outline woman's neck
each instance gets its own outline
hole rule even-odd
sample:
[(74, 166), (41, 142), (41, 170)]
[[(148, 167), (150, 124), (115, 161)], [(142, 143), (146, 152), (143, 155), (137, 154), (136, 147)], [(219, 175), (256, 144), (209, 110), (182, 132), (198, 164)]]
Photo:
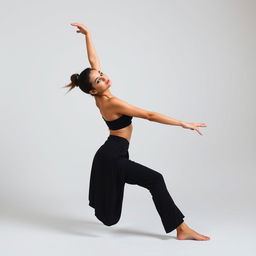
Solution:
[(97, 94), (95, 95), (95, 99), (109, 98), (107, 99), (109, 99), (113, 97), (113, 95), (109, 92), (104, 92), (101, 94)]

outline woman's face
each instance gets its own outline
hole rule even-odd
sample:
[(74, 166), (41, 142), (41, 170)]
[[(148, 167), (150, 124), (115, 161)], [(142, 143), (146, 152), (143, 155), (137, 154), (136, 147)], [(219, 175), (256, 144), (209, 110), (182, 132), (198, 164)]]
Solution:
[(108, 89), (111, 85), (111, 81), (106, 74), (103, 73), (99, 70), (91, 70), (90, 75), (90, 81), (95, 89), (90, 91), (91, 92), (94, 94), (101, 93)]

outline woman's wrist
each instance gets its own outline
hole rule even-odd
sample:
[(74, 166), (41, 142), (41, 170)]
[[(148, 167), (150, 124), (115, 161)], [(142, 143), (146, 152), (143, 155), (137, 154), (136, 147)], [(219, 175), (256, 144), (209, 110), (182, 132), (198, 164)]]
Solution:
[(86, 33), (85, 31), (85, 36), (90, 37), (91, 35), (89, 31), (87, 31)]
[(180, 121), (180, 126), (183, 127), (185, 123), (186, 122)]

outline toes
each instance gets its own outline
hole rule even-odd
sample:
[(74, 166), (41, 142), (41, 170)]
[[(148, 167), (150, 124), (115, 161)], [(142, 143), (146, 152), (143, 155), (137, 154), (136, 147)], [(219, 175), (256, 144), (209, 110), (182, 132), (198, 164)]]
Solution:
[(210, 237), (206, 236), (196, 232), (199, 236), (205, 238), (210, 239)]
[(207, 240), (207, 237), (205, 236), (200, 234), (201, 241), (202, 240)]

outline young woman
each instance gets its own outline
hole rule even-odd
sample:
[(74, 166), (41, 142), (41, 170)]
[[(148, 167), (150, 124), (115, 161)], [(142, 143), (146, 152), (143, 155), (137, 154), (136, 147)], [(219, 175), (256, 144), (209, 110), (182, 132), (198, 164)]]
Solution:
[(77, 86), (84, 92), (93, 96), (102, 118), (109, 128), (109, 135), (107, 139), (104, 143), (97, 151), (93, 159), (92, 163), (89, 187), (89, 205), (95, 209), (95, 216), (105, 225), (110, 226), (116, 224), (120, 219), (122, 207), (124, 187), (125, 183), (138, 185), (148, 189), (152, 196), (153, 201), (161, 219), (165, 232), (168, 233), (176, 229), (177, 233), (177, 239), (209, 240), (211, 238), (198, 233), (189, 227), (183, 220), (184, 216), (174, 202), (168, 191), (162, 174), (143, 165), (129, 159), (129, 146), (133, 128), (132, 123), (132, 118), (136, 117), (163, 124), (180, 126), (187, 129), (196, 130), (201, 136), (202, 134), (197, 127), (206, 127), (205, 123), (187, 123), (166, 116), (159, 113), (142, 109), (129, 104), (123, 100), (113, 95), (110, 90), (111, 85), (111, 81), (107, 75), (101, 72), (100, 62), (93, 45), (91, 35), (88, 29), (83, 25), (79, 23), (70, 23), (78, 28), (77, 32), (85, 35), (88, 58), (91, 67), (84, 70), (79, 74), (73, 74), (71, 77), (71, 83), (63, 87), (70, 87), (69, 91)]

